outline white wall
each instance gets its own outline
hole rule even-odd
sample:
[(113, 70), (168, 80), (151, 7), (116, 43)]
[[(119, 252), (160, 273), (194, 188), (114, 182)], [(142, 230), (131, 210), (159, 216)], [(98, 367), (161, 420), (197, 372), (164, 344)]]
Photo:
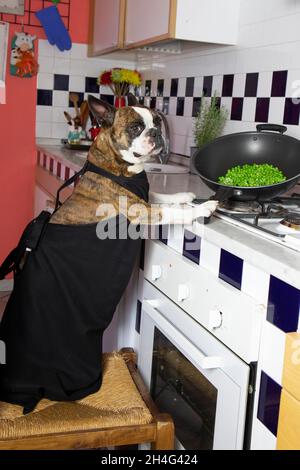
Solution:
[[(238, 46), (199, 46), (190, 49), (180, 55), (161, 56), (157, 54), (141, 53), (138, 62), (138, 67), (143, 71), (145, 80), (152, 80), (151, 96), (157, 96), (157, 79), (165, 79), (165, 85), (164, 96), (170, 96), (169, 91), (171, 78), (180, 78), (178, 96), (185, 97), (185, 77), (195, 77), (196, 88), (194, 96), (201, 96), (203, 77), (213, 75), (213, 89), (220, 93), (224, 74), (234, 74), (234, 82), (233, 97), (244, 97), (246, 74), (255, 72), (259, 74), (258, 96), (270, 98), (270, 105), (268, 122), (283, 123), (285, 104), (285, 98), (294, 96), (293, 84), (300, 79), (300, 0), (241, 0), (241, 8)], [(184, 116), (176, 116), (176, 98), (170, 98), (169, 120), (172, 131), (172, 151), (185, 155), (189, 155), (190, 147), (193, 143), (192, 131), (193, 127), (193, 120), (191, 116), (193, 98), (185, 98), (185, 107)], [(255, 126), (255, 111), (257, 102), (256, 97), (244, 98), (242, 121), (229, 120), (226, 126), (225, 133), (253, 130)], [(279, 97), (271, 97), (271, 90), (273, 71), (288, 70), (287, 86), (285, 96)], [(300, 138), (299, 125), (288, 125), (289, 134)], [(232, 97), (222, 98), (222, 104), (230, 109), (232, 105)], [(157, 105), (161, 105), (160, 97)], [(300, 86), (295, 84), (299, 91)]]

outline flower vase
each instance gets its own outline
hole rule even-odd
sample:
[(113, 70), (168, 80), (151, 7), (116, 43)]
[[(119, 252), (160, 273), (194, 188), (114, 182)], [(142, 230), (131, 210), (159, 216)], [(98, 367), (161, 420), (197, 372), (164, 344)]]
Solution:
[(115, 99), (115, 107), (118, 108), (125, 107), (126, 105), (126, 97), (124, 96), (116, 96)]

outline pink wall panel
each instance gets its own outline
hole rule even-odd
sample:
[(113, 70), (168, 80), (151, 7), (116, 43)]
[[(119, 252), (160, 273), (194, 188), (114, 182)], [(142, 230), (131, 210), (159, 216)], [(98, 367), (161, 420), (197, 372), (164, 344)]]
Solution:
[[(6, 84), (6, 105), (0, 105), (0, 243), (0, 264), (8, 253), (16, 244), (25, 226), (33, 216), (34, 184), (34, 175), (36, 158), (35, 145), (36, 92), (37, 85), (36, 78), (22, 79), (10, 76), (8, 70)], [(88, 43), (89, 4), (89, 0), (71, 0), (70, 21), (70, 33), (74, 43)], [(33, 34), (37, 34), (39, 38), (46, 38), (41, 28), (26, 27), (25, 30)], [(20, 30), (20, 26), (10, 25), (10, 39), (13, 35), (15, 30)]]

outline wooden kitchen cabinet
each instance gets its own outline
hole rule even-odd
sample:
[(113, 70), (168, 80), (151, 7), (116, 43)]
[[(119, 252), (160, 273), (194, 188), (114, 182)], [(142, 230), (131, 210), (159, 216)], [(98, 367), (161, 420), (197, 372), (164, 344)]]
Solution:
[(112, 52), (123, 48), (124, 36), (124, 30), (125, 12), (126, 0), (91, 0), (90, 30), (89, 53), (90, 56), (95, 56)]
[(125, 32), (125, 48), (132, 48), (141, 46), (166, 40), (184, 40), (208, 43), (231, 44), (237, 44), (240, 0), (211, 0), (208, 2), (205, 0), (153, 0), (150, 2), (147, 0), (126, 0), (126, 7)]
[(176, 15), (176, 1), (172, 0), (151, 0), (151, 3), (147, 0), (126, 0), (125, 36), (124, 42), (126, 48), (130, 48), (140, 46), (174, 37), (175, 33)]
[(277, 437), (277, 450), (300, 450), (300, 401), (296, 400), (296, 398), (283, 389), (281, 395), (280, 408), (278, 428)]
[(283, 388), (285, 389), (299, 401), (300, 401), (300, 333), (290, 333), (286, 335), (286, 342), (284, 363), (282, 383)]
[(300, 450), (300, 333), (295, 333), (286, 334), (286, 342), (284, 362), (282, 382), (283, 389), (281, 395), (279, 418), (277, 437), (277, 450)]
[(159, 47), (159, 43), (180, 40), (204, 43), (225, 44), (229, 45), (237, 43), (239, 19), (240, 0), (212, 0), (208, 2), (203, 0), (111, 0), (92, 0), (91, 17), (90, 55), (100, 55), (120, 49), (133, 49), (153, 44)]

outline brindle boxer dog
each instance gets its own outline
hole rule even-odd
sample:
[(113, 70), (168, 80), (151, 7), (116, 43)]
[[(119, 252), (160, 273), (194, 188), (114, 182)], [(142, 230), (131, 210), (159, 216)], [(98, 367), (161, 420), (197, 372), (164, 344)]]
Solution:
[[(150, 203), (148, 204), (144, 201), (115, 182), (100, 175), (87, 171), (82, 177), (71, 195), (52, 217), (50, 223), (67, 224), (84, 224), (98, 222), (112, 216), (112, 213), (101, 211), (101, 205), (113, 207), (115, 214), (121, 214), (126, 216), (130, 222), (137, 224), (190, 224), (194, 220), (202, 216), (208, 217), (214, 212), (217, 206), (217, 201), (209, 201), (197, 206), (188, 205), (196, 196), (192, 193), (178, 193), (171, 195), (150, 193)], [(161, 130), (161, 119), (155, 111), (141, 106), (131, 106), (117, 109), (107, 103), (90, 96), (88, 100), (91, 112), (102, 126), (102, 130), (92, 145), (87, 158), (93, 164), (115, 175), (130, 177), (143, 171), (143, 164), (153, 156), (162, 150), (164, 143)], [(127, 196), (127, 208), (120, 206), (119, 201), (120, 196)], [(144, 210), (130, 210), (133, 206), (142, 208)]]

